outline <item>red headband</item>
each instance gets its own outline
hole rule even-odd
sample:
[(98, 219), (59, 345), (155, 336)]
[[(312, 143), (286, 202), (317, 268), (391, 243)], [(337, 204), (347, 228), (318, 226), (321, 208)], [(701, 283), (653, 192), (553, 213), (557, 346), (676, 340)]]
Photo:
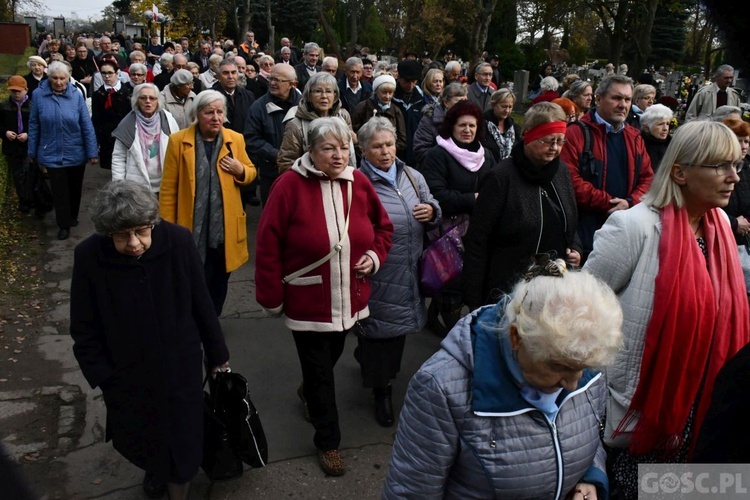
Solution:
[(564, 121), (556, 121), (542, 124), (525, 132), (523, 136), (524, 142), (525, 144), (529, 144), (534, 141), (551, 134), (556, 133), (565, 133), (568, 124)]

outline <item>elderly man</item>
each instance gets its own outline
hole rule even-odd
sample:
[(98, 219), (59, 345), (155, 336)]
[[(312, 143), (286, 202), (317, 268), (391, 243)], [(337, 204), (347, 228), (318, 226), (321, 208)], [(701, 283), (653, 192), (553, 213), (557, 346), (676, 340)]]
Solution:
[(245, 35), (245, 41), (237, 47), (239, 55), (249, 60), (250, 50), (255, 48), (256, 52), (259, 47), (258, 43), (255, 41), (255, 37), (254, 32), (248, 31)]
[(183, 69), (176, 70), (170, 79), (170, 84), (161, 91), (165, 104), (165, 109), (173, 115), (180, 128), (184, 129), (190, 126), (192, 122), (190, 115), (196, 95), (193, 91), (193, 77), (190, 71)]
[(332, 56), (328, 56), (323, 59), (321, 66), (322, 71), (332, 74), (338, 81), (344, 77), (344, 72), (339, 69), (339, 61), (337, 57)]
[(493, 72), (491, 65), (486, 62), (479, 62), (474, 69), (474, 82), (468, 88), (468, 100), (475, 104), (484, 112), (492, 107), (490, 98), (492, 93), (495, 89), (491, 87), (492, 82)]
[(461, 71), (462, 71), (461, 64), (457, 61), (452, 60), (447, 62), (444, 69), (444, 73), (445, 87), (446, 87), (451, 83), (457, 82), (460, 83)]
[(212, 54), (209, 58), (209, 70), (204, 72), (200, 74), (199, 79), (201, 80), (202, 88), (204, 89), (208, 89), (212, 88), (214, 84), (217, 80), (217, 75), (219, 68), (220, 63), (224, 60), (223, 55), (217, 54)]
[(210, 66), (209, 61), (209, 57), (211, 56), (211, 52), (212, 48), (210, 43), (204, 40), (200, 42), (199, 48), (199, 52), (193, 55), (192, 61), (198, 64), (200, 73), (208, 71)]
[(227, 121), (224, 125), (228, 128), (244, 135), (247, 114), (251, 106), (256, 99), (252, 93), (238, 85), (239, 75), (239, 70), (234, 60), (225, 60), (220, 63), (217, 75), (218, 80), (212, 88), (222, 94), (226, 97), (226, 108), (225, 117)]
[(350, 57), (345, 64), (345, 77), (339, 80), (338, 84), (339, 88), (339, 97), (342, 103), (343, 108), (351, 114), (359, 103), (368, 99), (372, 94), (372, 84), (362, 81), (363, 69), (363, 61), (358, 57)]
[(276, 161), (284, 130), (283, 120), (289, 110), (298, 104), (300, 97), (300, 92), (295, 88), (296, 82), (296, 73), (293, 67), (284, 64), (274, 65), (268, 78), (269, 88), (268, 93), (259, 98), (252, 106), (248, 114), (244, 134), (248, 154), (258, 170), (259, 177), (261, 201), (264, 206), (267, 201), (271, 186), (279, 174)]
[(298, 64), (297, 56), (292, 49), (291, 42), (289, 38), (285, 37), (281, 39), (281, 48), (275, 53), (274, 58), (276, 63), (281, 63), (294, 65)]
[(399, 159), (404, 161), (407, 165), (414, 165), (416, 162), (413, 153), (412, 147), (414, 134), (423, 116), (422, 109), (425, 103), (423, 93), (417, 82), (421, 80), (421, 64), (415, 60), (403, 60), (398, 63), (397, 70), (398, 73), (396, 89), (394, 94), (393, 101), (402, 111), (406, 127), (407, 148), (404, 157)]
[(318, 62), (320, 55), (320, 48), (318, 44), (314, 42), (310, 42), (304, 45), (303, 62), (294, 67), (295, 68), (297, 83), (297, 88), (302, 92), (307, 82), (312, 75), (319, 71)]
[(710, 117), (718, 107), (726, 105), (733, 106), (739, 106), (741, 102), (741, 98), (739, 92), (734, 88), (729, 86), (734, 82), (734, 68), (726, 64), (718, 67), (713, 76), (713, 83), (702, 87), (695, 94), (686, 113), (686, 121), (690, 121), (696, 119)]
[(114, 56), (117, 61), (119, 68), (124, 68), (127, 66), (127, 62), (123, 56), (119, 53), (115, 53), (112, 49), (112, 43), (111, 39), (107, 36), (102, 36), (100, 39), (100, 44), (101, 52), (97, 60), (98, 65), (102, 57), (110, 54)]

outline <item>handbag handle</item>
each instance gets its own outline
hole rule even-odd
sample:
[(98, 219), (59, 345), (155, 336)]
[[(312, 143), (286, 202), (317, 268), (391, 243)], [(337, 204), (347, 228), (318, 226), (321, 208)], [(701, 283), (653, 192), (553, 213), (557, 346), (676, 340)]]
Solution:
[(405, 165), (403, 169), (403, 171), (408, 178), (411, 183), (416, 194), (421, 204), (423, 201), (416, 181), (411, 172), (409, 167)]
[(325, 263), (342, 250), (344, 240), (348, 235), (348, 231), (351, 214), (352, 201), (353, 183), (349, 186), (348, 193), (348, 204), (349, 210), (348, 215), (345, 219), (345, 226), (341, 237), (339, 241), (331, 250), (327, 255), (307, 266), (282, 278), (282, 283), (286, 284), (314, 269)]

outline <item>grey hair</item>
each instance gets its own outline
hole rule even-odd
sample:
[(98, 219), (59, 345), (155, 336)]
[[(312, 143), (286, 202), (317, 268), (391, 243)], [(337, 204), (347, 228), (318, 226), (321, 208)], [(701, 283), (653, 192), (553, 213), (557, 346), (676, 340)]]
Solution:
[(320, 46), (317, 43), (313, 42), (309, 42), (304, 45), (304, 49), (303, 50), (305, 54), (313, 50), (320, 50)]
[(177, 64), (177, 59), (180, 58), (184, 59), (186, 64), (189, 60), (188, 59), (184, 54), (185, 53), (177, 53), (173, 54), (173, 64)]
[(522, 129), (522, 134), (538, 126), (546, 123), (550, 123), (558, 121), (566, 122), (566, 115), (562, 107), (555, 103), (543, 101), (531, 106), (526, 112), (524, 116), (524, 121)]
[(209, 62), (209, 65), (213, 65), (220, 64), (223, 59), (224, 61), (224, 57), (222, 54), (214, 53), (208, 58)]
[(587, 88), (592, 87), (591, 81), (584, 80), (574, 80), (570, 85), (564, 96), (572, 100), (575, 98), (580, 97), (584, 93)]
[(608, 93), (610, 88), (614, 85), (620, 84), (629, 85), (633, 90), (633, 80), (629, 77), (622, 75), (616, 74), (612, 74), (607, 76), (603, 78), (595, 90), (595, 94), (598, 96), (604, 96)]
[(371, 118), (361, 127), (357, 133), (358, 143), (363, 150), (368, 148), (371, 140), (374, 135), (379, 132), (384, 131), (390, 132), (393, 136), (394, 142), (397, 137), (397, 131), (395, 127), (388, 119), (381, 116), (376, 116)]
[(590, 367), (602, 367), (612, 362), (621, 345), (623, 316), (619, 301), (609, 286), (585, 270), (563, 272), (561, 276), (538, 276), (528, 281), (522, 280), (516, 284), (505, 307), (505, 316), (508, 324), (515, 327), (527, 351), (534, 362), (556, 361), (565, 364)]
[(681, 188), (672, 178), (672, 167), (679, 164), (684, 169), (699, 168), (695, 165), (708, 164), (717, 164), (725, 161), (730, 157), (735, 161), (741, 159), (741, 152), (740, 145), (734, 132), (723, 123), (707, 120), (695, 120), (679, 126), (676, 130), (656, 172), (649, 190), (641, 200), (646, 205), (658, 209), (674, 203), (676, 207), (681, 208), (686, 204)]
[(467, 87), (457, 82), (453, 82), (446, 86), (443, 90), (439, 97), (439, 103), (442, 104), (449, 100), (451, 98), (461, 96), (468, 96), (468, 91)]
[(197, 95), (193, 101), (193, 107), (190, 112), (190, 117), (193, 123), (197, 123), (197, 116), (203, 108), (219, 100), (225, 112), (226, 112), (226, 99), (223, 94), (215, 90), (207, 89), (197, 94)]
[(445, 66), (444, 71), (447, 72), (451, 71), (454, 67), (459, 69), (460, 72), (461, 68), (461, 64), (458, 61), (452, 60), (445, 64)]
[(302, 99), (309, 103), (310, 101), (310, 93), (314, 87), (329, 85), (334, 89), (335, 100), (339, 99), (339, 92), (338, 83), (335, 77), (330, 73), (322, 71), (314, 74), (308, 81), (302, 93)]
[(141, 63), (133, 63), (129, 66), (128, 71), (128, 73), (132, 73), (133, 70), (139, 70), (143, 72), (145, 77), (147, 75), (148, 69), (146, 65)]
[(504, 87), (499, 89), (492, 93), (490, 100), (491, 103), (494, 104), (504, 101), (508, 99), (512, 99), (515, 104), (516, 97), (513, 91), (508, 88)]
[(237, 67), (237, 65), (234, 59), (230, 59), (224, 58), (219, 65), (219, 68), (227, 66), (233, 66)]
[(144, 60), (146, 60), (145, 54), (141, 51), (137, 50), (134, 50), (130, 53), (129, 58), (132, 62), (134, 58), (139, 56)]
[(363, 66), (363, 62), (361, 58), (354, 56), (352, 56), (345, 61), (345, 71), (347, 71), (356, 66)]
[(726, 72), (733, 72), (735, 71), (733, 67), (731, 65), (727, 64), (723, 64), (718, 67), (715, 72), (713, 76), (714, 81), (715, 80), (720, 77)]
[(639, 122), (642, 130), (648, 130), (656, 123), (663, 120), (670, 120), (674, 115), (670, 108), (662, 104), (654, 104), (646, 109), (639, 117)]
[(557, 79), (553, 76), (547, 76), (542, 79), (540, 83), (540, 88), (544, 91), (556, 91), (559, 87), (559, 83)]
[(93, 201), (91, 208), (92, 215), (91, 219), (98, 234), (104, 236), (116, 232), (144, 225), (155, 224), (160, 221), (159, 212), (159, 203), (155, 195), (147, 185), (130, 180), (112, 180), (99, 189)]
[(490, 63), (486, 62), (480, 62), (474, 67), (474, 71), (473, 73), (476, 77), (476, 75), (482, 68), (487, 67), (491, 67)]
[(639, 84), (634, 87), (633, 94), (633, 101), (644, 97), (649, 94), (656, 94), (656, 89), (653, 85), (647, 84)]
[(174, 55), (166, 52), (159, 57), (159, 61), (162, 66), (173, 63)]
[(47, 75), (51, 76), (55, 74), (63, 73), (70, 81), (71, 73), (70, 69), (67, 65), (60, 61), (54, 61), (49, 64), (47, 71)]
[(290, 48), (286, 46), (282, 46), (280, 50), (280, 53), (287, 53), (285, 52), (291, 53), (291, 49)]
[(721, 105), (711, 114), (710, 118), (715, 121), (722, 121), (729, 117), (733, 114), (738, 114), (737, 118), (742, 119), (742, 115), (743, 113), (741, 108), (737, 106), (725, 105)]
[(309, 127), (307, 141), (310, 149), (314, 148), (321, 140), (330, 135), (340, 141), (342, 145), (346, 145), (348, 151), (348, 146), (351, 139), (350, 128), (342, 118), (338, 117), (320, 117), (311, 121)]
[(269, 60), (273, 63), (275, 62), (273, 56), (272, 56), (268, 54), (264, 54), (258, 58), (258, 63), (260, 66), (260, 63), (264, 61)]
[(152, 83), (141, 83), (143, 84), (136, 85), (132, 92), (131, 101), (131, 106), (134, 111), (138, 110), (138, 100), (141, 94), (144, 89), (150, 89), (154, 91), (157, 98), (157, 107), (154, 113), (158, 113), (160, 110), (165, 109), (165, 103), (163, 95), (160, 92), (157, 86)]

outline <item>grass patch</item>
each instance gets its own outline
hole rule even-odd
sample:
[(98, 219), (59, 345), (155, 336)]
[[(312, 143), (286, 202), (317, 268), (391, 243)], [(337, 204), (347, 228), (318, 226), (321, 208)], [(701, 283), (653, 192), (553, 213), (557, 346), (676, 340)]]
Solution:
[(26, 62), (29, 56), (36, 54), (36, 49), (30, 46), (23, 55), (11, 54), (0, 54), (0, 75), (6, 75), (10, 76), (18, 74), (26, 74), (28, 71), (26, 66)]

